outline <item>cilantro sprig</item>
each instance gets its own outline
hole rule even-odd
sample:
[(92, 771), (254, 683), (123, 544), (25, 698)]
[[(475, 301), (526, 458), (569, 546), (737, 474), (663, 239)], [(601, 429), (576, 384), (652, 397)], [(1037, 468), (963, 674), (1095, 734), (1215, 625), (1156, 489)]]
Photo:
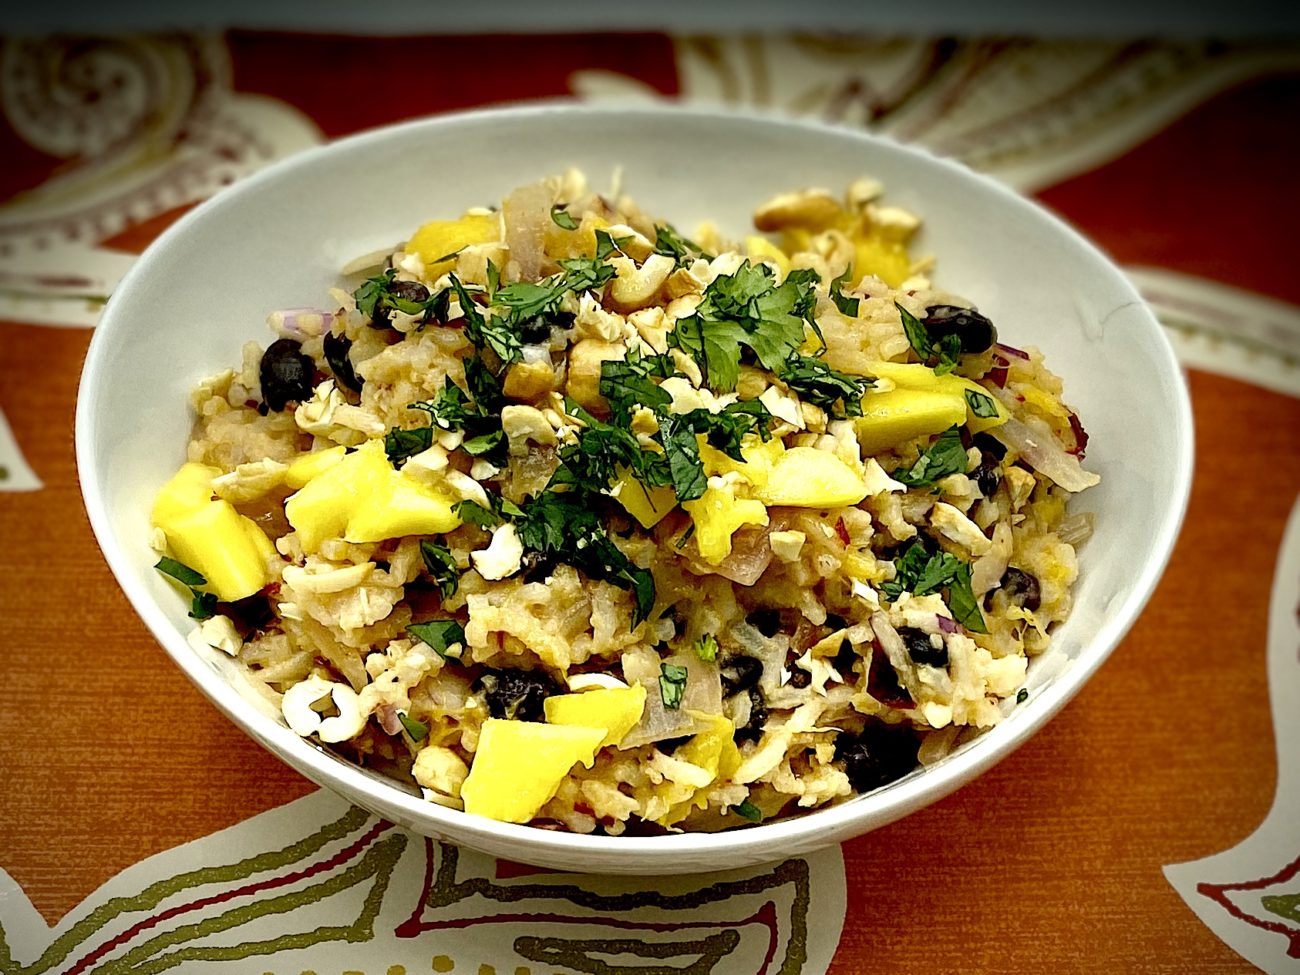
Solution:
[(438, 587), (444, 600), (454, 596), (458, 589), (459, 581), (459, 568), (453, 555), (447, 546), (425, 539), (419, 543), (420, 552), (428, 573)]
[(809, 268), (792, 270), (780, 286), (776, 285), (773, 271), (767, 265), (746, 263), (731, 275), (718, 276), (706, 289), (703, 300), (691, 316), (679, 320), (668, 336), (669, 344), (687, 353), (697, 362), (709, 386), (723, 393), (734, 389), (738, 380), (742, 346), (749, 348), (765, 368), (779, 374), (789, 356), (803, 344), (805, 324), (820, 333), (813, 316), (816, 300), (817, 273)]
[(817, 358), (795, 353), (787, 361), (779, 377), (802, 399), (820, 407), (833, 419), (862, 416), (862, 397), (875, 384), (872, 379), (836, 371)]
[(207, 579), (194, 569), (176, 560), (162, 556), (154, 568), (165, 576), (179, 583), (190, 591), (191, 599), (191, 607), (188, 615), (192, 618), (200, 621), (208, 619), (215, 615), (218, 599), (215, 594), (201, 591), (197, 587), (207, 585)]
[(966, 470), (968, 461), (966, 450), (962, 443), (960, 429), (955, 425), (940, 434), (934, 443), (928, 447), (908, 470), (894, 471), (893, 478), (910, 487), (916, 487), (930, 485), (942, 478), (955, 473), (961, 473)]
[(880, 585), (880, 592), (893, 602), (905, 591), (920, 597), (941, 590), (946, 590), (946, 602), (955, 619), (972, 632), (987, 633), (987, 627), (971, 587), (971, 566), (950, 553), (931, 551), (924, 541), (917, 539), (894, 561), (895, 579)]
[(914, 352), (922, 363), (934, 369), (936, 375), (942, 375), (952, 372), (958, 364), (961, 351), (961, 338), (956, 334), (951, 332), (940, 336), (937, 340), (931, 337), (924, 324), (896, 301), (895, 306), (899, 312), (906, 336)]
[(654, 253), (673, 258), (678, 268), (684, 266), (699, 258), (711, 261), (714, 256), (705, 252), (701, 246), (680, 234), (671, 224), (656, 224), (654, 228), (656, 239)]

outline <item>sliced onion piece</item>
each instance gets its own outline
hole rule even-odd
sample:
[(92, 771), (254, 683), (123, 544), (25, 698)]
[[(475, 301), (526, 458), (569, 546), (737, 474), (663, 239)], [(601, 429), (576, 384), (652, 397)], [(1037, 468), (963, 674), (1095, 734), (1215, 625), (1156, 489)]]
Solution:
[(546, 227), (550, 220), (549, 212), (552, 201), (551, 191), (541, 182), (517, 188), (504, 199), (502, 208), (506, 240), (512, 260), (517, 263), (520, 278), (525, 281), (534, 281), (539, 277), (544, 258), (544, 246)]
[(1067, 491), (1078, 492), (1098, 484), (1100, 477), (1083, 469), (1076, 457), (1068, 453), (1042, 421), (1032, 417), (1025, 421), (1013, 418), (990, 432), (1002, 442), (1019, 453), (1026, 462)]
[(1057, 530), (1057, 534), (1061, 541), (1073, 546), (1078, 546), (1090, 538), (1094, 530), (1094, 515), (1090, 512), (1081, 512), (1064, 519)]

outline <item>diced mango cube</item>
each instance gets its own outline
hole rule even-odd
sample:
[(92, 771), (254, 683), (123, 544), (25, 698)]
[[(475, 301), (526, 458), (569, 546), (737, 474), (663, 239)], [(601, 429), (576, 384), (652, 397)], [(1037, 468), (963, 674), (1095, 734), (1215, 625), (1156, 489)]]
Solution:
[(165, 530), (174, 522), (212, 502), (213, 495), (211, 481), (222, 473), (219, 468), (195, 463), (186, 463), (159, 491), (152, 510), (152, 523)]
[(773, 469), (767, 484), (756, 492), (760, 500), (769, 505), (820, 508), (837, 507), (856, 504), (866, 498), (867, 488), (862, 474), (831, 452), (810, 447), (796, 447), (785, 450)]
[(474, 760), (460, 792), (467, 812), (504, 822), (524, 823), (534, 818), (543, 805), (554, 796), (565, 776), (579, 762), (590, 767), (606, 733), (604, 729), (539, 723), (490, 718), (483, 723)]
[(767, 483), (773, 469), (785, 449), (781, 440), (775, 436), (764, 442), (757, 436), (748, 434), (742, 443), (741, 452), (746, 461), (739, 462), (708, 444), (704, 435), (698, 435), (700, 457), (707, 476), (722, 475), (733, 472), (737, 473), (756, 488), (760, 488)]
[(910, 275), (911, 263), (906, 246), (902, 242), (887, 240), (873, 234), (853, 236), (855, 254), (853, 264), (853, 276), (858, 280), (867, 275), (876, 275), (892, 287), (898, 287)]
[(382, 442), (376, 440), (368, 442), (311, 480), (286, 500), (286, 517), (297, 533), (305, 551), (314, 553), (326, 539), (343, 537), (353, 513), (361, 510), (382, 490), (394, 472), (386, 457)]
[(670, 512), (676, 505), (676, 496), (671, 486), (666, 486), (648, 489), (624, 468), (620, 467), (612, 489), (619, 504), (640, 523), (643, 528), (650, 529)]
[(891, 380), (896, 386), (914, 389), (930, 389), (950, 387), (951, 373), (940, 377), (931, 367), (918, 363), (902, 363), (878, 361), (869, 364), (866, 369), (867, 374), (878, 378)]
[(701, 558), (710, 565), (717, 565), (724, 561), (731, 552), (733, 534), (744, 525), (764, 526), (768, 524), (767, 510), (762, 501), (738, 498), (733, 483), (720, 487), (710, 485), (699, 499), (682, 503), (682, 507), (692, 518), (696, 530), (694, 536)]
[(874, 454), (922, 436), (939, 433), (953, 425), (964, 423), (967, 413), (967, 404), (961, 392), (932, 389), (914, 389), (901, 387), (885, 392), (868, 392), (862, 401), (863, 415), (854, 419), (854, 427), (864, 454)]
[[(986, 397), (992, 402), (997, 411), (996, 417), (979, 417), (970, 409), (968, 399), (965, 423), (972, 433), (977, 433), (1002, 425), (1009, 417), (1008, 411), (989, 391), (971, 379), (953, 374), (937, 375), (933, 369), (918, 363), (873, 362), (867, 370), (870, 375), (893, 381), (898, 389), (926, 390), (964, 399), (967, 391)], [(940, 432), (955, 423), (964, 422), (954, 418), (954, 421), (924, 432), (929, 433)], [(887, 395), (867, 393), (864, 405), (876, 396)], [(891, 446), (903, 440), (895, 440)], [(864, 441), (864, 449), (869, 449)], [(859, 435), (862, 440), (860, 426)]]
[(468, 214), (456, 220), (437, 220), (428, 222), (417, 229), (406, 245), (406, 252), (416, 254), (425, 265), (425, 276), (432, 279), (452, 269), (455, 265), (455, 259), (438, 260), (468, 246), (500, 240), (500, 222), (497, 214), (472, 215)]
[[(706, 715), (695, 711), (693, 715), (708, 726), (674, 752), (674, 757), (705, 769), (712, 777), (710, 784), (730, 777), (741, 765), (741, 755), (734, 742), (735, 727), (729, 719), (722, 715)], [(704, 809), (707, 804), (708, 786), (695, 790), (694, 795), (673, 804), (658, 821), (660, 825), (669, 826), (683, 819), (695, 809)]]
[(623, 688), (602, 688), (576, 693), (552, 696), (543, 701), (546, 720), (550, 724), (604, 729), (605, 735), (600, 746), (617, 745), (641, 719), (646, 699), (646, 687), (638, 682)]
[(788, 273), (791, 267), (790, 261), (787, 255), (769, 239), (761, 236), (753, 235), (745, 237), (746, 254), (753, 262), (771, 261), (777, 264), (782, 276)]
[(349, 516), (344, 538), (351, 543), (372, 542), (408, 535), (436, 534), (450, 531), (460, 526), (461, 521), (452, 508), (455, 501), (437, 490), (410, 477), (393, 473), (381, 487)]
[[(267, 565), (269, 540), (254, 523), (240, 515), (229, 502), (218, 500), (207, 504), (162, 526), (170, 549), (177, 559), (205, 577), (207, 584), (205, 588), (223, 601), (233, 601), (252, 595), (262, 589), (268, 581)], [(260, 542), (253, 533), (262, 537)]]
[(342, 460), (346, 454), (346, 448), (341, 445), (323, 450), (301, 454), (291, 462), (285, 472), (284, 483), (293, 490), (297, 490)]

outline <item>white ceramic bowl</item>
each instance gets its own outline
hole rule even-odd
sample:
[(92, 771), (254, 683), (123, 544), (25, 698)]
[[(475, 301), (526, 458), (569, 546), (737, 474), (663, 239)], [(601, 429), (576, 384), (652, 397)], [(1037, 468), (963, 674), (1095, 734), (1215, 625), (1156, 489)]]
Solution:
[[(77, 460), (89, 518), (110, 566), (140, 616), (188, 677), (252, 738), (312, 780), (409, 829), (509, 858), (553, 867), (615, 873), (674, 873), (736, 867), (810, 850), (877, 828), (942, 797), (1006, 757), (1066, 703), (1112, 651), (1147, 601), (1172, 549), (1188, 497), (1193, 446), (1189, 403), (1179, 369), (1158, 324), (1127, 280), (1102, 254), (1058, 219), (991, 180), (912, 148), (826, 125), (671, 108), (596, 108), (550, 105), (445, 116), (374, 131), (299, 154), (227, 189), (176, 223), (147, 250), (113, 294), (88, 352), (76, 418)], [(976, 302), (1011, 344), (1041, 346), (1091, 435), (1088, 463), (1104, 480), (1073, 503), (1096, 514), (1096, 533), (1081, 552), (1075, 611), (1053, 636), (1063, 667), (1039, 659), (1030, 668), (1031, 698), (994, 729), (941, 761), (870, 795), (794, 818), (728, 833), (626, 838), (572, 835), (491, 821), (434, 805), (301, 739), (245, 690), (231, 659), (200, 656), (186, 643), (187, 605), (153, 569), (148, 520), (153, 494), (183, 460), (191, 423), (186, 396), (196, 381), (238, 361), (242, 342), (270, 340), (264, 321), (269, 310), (319, 303), (347, 261), (405, 238), (420, 221), (498, 200), (512, 188), (575, 164), (599, 187), (621, 166), (625, 186), (646, 209), (689, 229), (706, 217), (736, 237), (746, 231), (753, 207), (774, 193), (803, 185), (840, 189), (864, 173), (884, 181), (889, 201), (919, 212), (926, 221), (916, 249), (938, 256), (937, 281)]]

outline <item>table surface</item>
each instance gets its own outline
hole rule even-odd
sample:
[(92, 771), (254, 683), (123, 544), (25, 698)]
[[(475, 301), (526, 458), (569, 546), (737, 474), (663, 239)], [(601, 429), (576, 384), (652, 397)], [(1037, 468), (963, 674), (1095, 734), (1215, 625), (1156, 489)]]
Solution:
[[(844, 845), (849, 909), (832, 971), (1099, 971), (1236, 972), (1254, 970), (1199, 922), (1164, 879), (1161, 867), (1222, 851), (1249, 835), (1270, 807), (1277, 776), (1264, 655), (1271, 575), (1284, 524), (1300, 484), (1300, 403), (1292, 397), (1204, 371), (1188, 374), (1196, 422), (1196, 474), (1186, 523), (1169, 568), (1144, 614), (1107, 663), (1069, 706), (1028, 744), (978, 780), (914, 816)], [(0, 860), (48, 921), (56, 920), (112, 875), (140, 859), (303, 795), (314, 787), (247, 740), (189, 685), (136, 618), (101, 558), (83, 512), (74, 463), (72, 421), (77, 381), (91, 331), (8, 323), (0, 363), (0, 406), (43, 490), (0, 494), (0, 765), (0, 815), (7, 824)], [(1293, 122), (1300, 77), (1274, 74), (1214, 95), (1109, 164), (1040, 189), (1037, 194), (1125, 263), (1169, 268), (1300, 302), (1300, 278), (1294, 270), (1297, 199), (1290, 180), (1300, 140)], [(238, 34), (230, 38), (236, 90), (270, 92), (309, 115), (327, 136), (430, 111), (520, 96), (528, 89), (501, 67), (510, 55), (499, 48), (482, 70), (486, 92), (459, 86), (398, 97), (398, 104), (332, 101), (303, 74), (275, 73), (266, 54), (283, 39)], [(633, 73), (666, 92), (676, 90), (662, 38), (559, 40), (564, 56)], [(359, 79), (376, 59), (343, 42), (314, 38), (303, 57)], [(177, 214), (171, 211), (116, 235), (112, 247), (135, 253)], [(420, 50), (418, 41), (364, 41), (399, 60)], [(532, 85), (541, 94), (564, 84), (563, 57)], [(30, 151), (9, 177), (34, 185), (41, 161)], [(1208, 598), (1228, 611), (1206, 614)]]

